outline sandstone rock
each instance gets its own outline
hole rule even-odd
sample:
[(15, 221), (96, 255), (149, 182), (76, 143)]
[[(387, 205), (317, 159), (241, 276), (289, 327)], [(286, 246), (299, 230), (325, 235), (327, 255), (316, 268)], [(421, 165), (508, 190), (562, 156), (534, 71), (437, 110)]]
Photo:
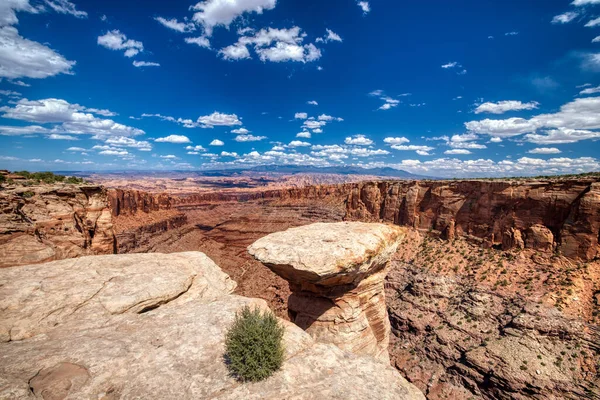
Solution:
[(534, 225), (528, 228), (526, 232), (526, 236), (525, 247), (551, 253), (553, 249), (554, 241), (554, 237), (552, 233), (549, 229), (542, 225)]
[(249, 253), (285, 279), (289, 281), (292, 292), (288, 304), (291, 320), (321, 342), (332, 343), (356, 353), (373, 355), (383, 360), (388, 360), (389, 324), (385, 304), (383, 284), (390, 258), (395, 252), (405, 233), (402, 228), (388, 225), (353, 222), (331, 223), (317, 223), (272, 234), (258, 240), (248, 248)]
[(95, 254), (109, 254), (114, 252), (115, 242), (110, 212), (108, 208), (105, 189), (94, 185), (78, 186), (65, 184), (32, 186), (0, 191), (0, 268), (4, 267), (49, 261)]
[(332, 345), (318, 344), (299, 328), (285, 320), (285, 359), (282, 369), (265, 381), (254, 384), (240, 384), (230, 376), (223, 359), (225, 334), (239, 309), (244, 306), (267, 308), (264, 301), (231, 295), (236, 284), (202, 253), (191, 252), (174, 254), (120, 255), (88, 257), (0, 270), (0, 319), (5, 342), (0, 344), (0, 398), (5, 399), (220, 399), (323, 399), (424, 399), (422, 393), (402, 378), (396, 370), (371, 358), (350, 354)]

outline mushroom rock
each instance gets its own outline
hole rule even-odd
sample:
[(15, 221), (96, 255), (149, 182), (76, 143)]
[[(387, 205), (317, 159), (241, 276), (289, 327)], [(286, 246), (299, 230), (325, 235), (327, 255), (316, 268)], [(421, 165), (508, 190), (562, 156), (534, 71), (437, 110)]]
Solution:
[(362, 355), (369, 355), (389, 363), (388, 350), (390, 327), (385, 301), (384, 282), (391, 257), (406, 234), (406, 228), (376, 223), (342, 222), (338, 223), (316, 223), (271, 234), (258, 240), (248, 248), (249, 253), (283, 278), (289, 281), (292, 294), (288, 301), (289, 318), (319, 342), (332, 343), (343, 349)]

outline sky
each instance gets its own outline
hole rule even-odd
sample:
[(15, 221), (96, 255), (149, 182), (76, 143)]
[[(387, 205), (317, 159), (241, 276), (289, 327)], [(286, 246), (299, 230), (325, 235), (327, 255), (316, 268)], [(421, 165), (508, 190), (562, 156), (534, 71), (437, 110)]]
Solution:
[(167, 1), (87, 0), (0, 0), (0, 169), (68, 171), (195, 170), (280, 165), (390, 167), (428, 176), (471, 177), (577, 173), (600, 170), (600, 0), (433, 0), (429, 1), (387, 0), (179, 0)]

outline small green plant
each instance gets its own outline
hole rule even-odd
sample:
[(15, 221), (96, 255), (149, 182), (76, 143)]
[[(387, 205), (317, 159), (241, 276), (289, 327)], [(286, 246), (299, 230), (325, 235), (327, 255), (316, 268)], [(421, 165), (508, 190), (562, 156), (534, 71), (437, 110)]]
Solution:
[(260, 381), (267, 378), (280, 368), (283, 362), (284, 350), (282, 341), (284, 332), (284, 328), (279, 324), (274, 314), (269, 311), (263, 313), (257, 308), (253, 310), (245, 306), (236, 316), (235, 322), (226, 335), (226, 352), (225, 359), (232, 374), (242, 381)]
[(0, 184), (5, 182), (6, 181), (6, 177), (4, 175), (0, 174)]

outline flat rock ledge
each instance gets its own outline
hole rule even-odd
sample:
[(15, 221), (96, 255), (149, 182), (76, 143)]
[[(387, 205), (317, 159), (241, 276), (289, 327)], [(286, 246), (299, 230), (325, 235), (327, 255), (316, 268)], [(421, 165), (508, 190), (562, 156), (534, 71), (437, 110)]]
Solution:
[(248, 248), (249, 253), (289, 282), (292, 293), (288, 301), (290, 319), (319, 342), (331, 343), (356, 354), (373, 356), (389, 364), (388, 347), (389, 343), (390, 325), (385, 303), (384, 280), (388, 270), (389, 262), (406, 233), (406, 229), (397, 226), (373, 223), (351, 222), (335, 223), (318, 223), (290, 229), (268, 235), (258, 240)]
[(233, 295), (236, 284), (211, 260), (200, 251), (170, 254), (139, 254), (84, 257), (41, 264), (0, 269), (0, 399), (88, 399), (101, 400), (136, 399), (424, 399), (423, 394), (400, 375), (397, 370), (374, 359), (349, 353), (333, 345), (318, 343), (294, 324), (281, 320), (285, 327), (285, 359), (282, 369), (261, 383), (243, 384), (231, 377), (223, 360), (225, 335), (238, 310), (244, 306), (267, 308), (266, 301)]

